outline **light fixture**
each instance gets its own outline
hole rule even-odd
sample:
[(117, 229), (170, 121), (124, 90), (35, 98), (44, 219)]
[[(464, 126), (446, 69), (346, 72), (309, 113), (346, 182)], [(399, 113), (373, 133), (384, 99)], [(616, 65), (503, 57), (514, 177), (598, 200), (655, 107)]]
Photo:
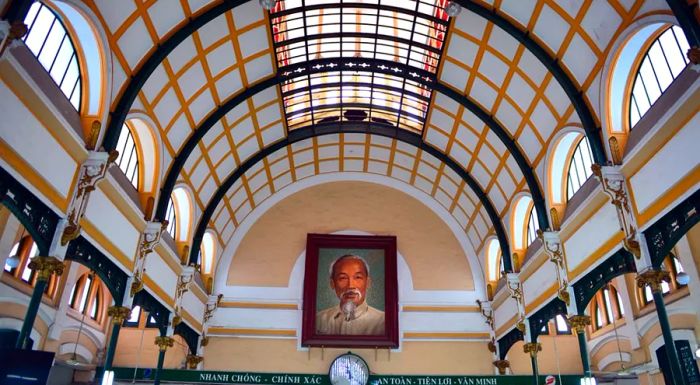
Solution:
[[(455, 1), (449, 1), (446, 6), (445, 9), (446, 13), (451, 17), (456, 17), (461, 11), (462, 7)], [(264, 0), (260, 0), (261, 2)]]
[(261, 7), (269, 11), (270, 10), (275, 6), (276, 2), (276, 0), (259, 0), (259, 3)]
[(106, 370), (103, 374), (101, 385), (112, 385), (114, 380), (114, 371), (110, 370)]
[(688, 274), (682, 271), (683, 272), (679, 272), (676, 276), (676, 282), (680, 285), (687, 285), (689, 282), (690, 278)]
[(595, 377), (589, 376), (585, 376), (580, 379), (580, 384), (583, 385), (597, 385), (597, 383)]

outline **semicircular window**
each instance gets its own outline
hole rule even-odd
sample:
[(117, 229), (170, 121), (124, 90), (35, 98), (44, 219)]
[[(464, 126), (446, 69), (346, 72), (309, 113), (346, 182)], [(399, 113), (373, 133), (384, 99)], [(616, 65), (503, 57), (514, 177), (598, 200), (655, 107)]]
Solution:
[(26, 45), (36, 57), (75, 108), (79, 111), (81, 100), (81, 76), (77, 54), (72, 41), (65, 27), (55, 12), (45, 5), (37, 1), (32, 4), (24, 22), (28, 26), (28, 30), (23, 39)]
[(341, 124), (346, 126), (367, 127), (371, 124), (403, 129), (420, 133), (424, 124), (449, 22), (445, 9), (448, 0), (368, 0), (363, 2), (339, 0), (280, 0), (270, 12), (270, 20), (279, 73), (284, 79), (281, 88), (288, 128), (292, 130), (303, 127)]

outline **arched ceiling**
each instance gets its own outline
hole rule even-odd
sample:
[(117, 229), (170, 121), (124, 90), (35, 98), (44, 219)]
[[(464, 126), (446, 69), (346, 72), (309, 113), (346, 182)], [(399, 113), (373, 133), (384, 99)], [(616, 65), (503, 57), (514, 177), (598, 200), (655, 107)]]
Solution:
[[(481, 250), (488, 236), (496, 234), (505, 245), (504, 219), (516, 194), (528, 190), (537, 204), (541, 227), (548, 225), (542, 191), (547, 147), (561, 128), (572, 125), (584, 127), (598, 162), (605, 161), (600, 132), (600, 84), (603, 68), (618, 35), (642, 15), (671, 13), (664, 1), (605, 0), (457, 1), (465, 7), (454, 20), (443, 13), (444, 0), (396, 2), (377, 0), (358, 3), (318, 0), (279, 1), (271, 16), (254, 1), (131, 1), (91, 0), (87, 2), (106, 28), (113, 57), (113, 111), (104, 140), (105, 149), (113, 148), (122, 122), (129, 111), (139, 110), (151, 115), (164, 144), (164, 198), (160, 198), (156, 218), (163, 217), (169, 192), (177, 181), (189, 185), (195, 196), (199, 227), (192, 250), (196, 250), (204, 228), (212, 224), (224, 243), (244, 215), (285, 184), (312, 174), (347, 170), (383, 174), (414, 185), (435, 198), (461, 223), (474, 249)], [(320, 116), (311, 116), (311, 99), (327, 106), (314, 109)], [(294, 30), (305, 22), (313, 28)]]

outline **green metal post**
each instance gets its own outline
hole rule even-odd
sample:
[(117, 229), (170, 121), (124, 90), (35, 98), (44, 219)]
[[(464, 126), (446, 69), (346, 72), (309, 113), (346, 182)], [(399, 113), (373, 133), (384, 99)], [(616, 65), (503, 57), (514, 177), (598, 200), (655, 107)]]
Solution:
[(671, 374), (673, 385), (685, 385), (685, 383), (679, 363), (679, 359), (676, 351), (671, 329), (666, 310), (663, 295), (661, 290), (652, 290), (659, 324), (661, 328), (668, 360), (671, 370)]
[(587, 343), (586, 339), (585, 332), (580, 332), (582, 333), (577, 333), (578, 337), (579, 348), (580, 352), (584, 376), (589, 377), (592, 375), (588, 354), (587, 347)]
[(48, 279), (42, 279), (42, 277), (38, 277), (36, 284), (33, 290), (32, 296), (30, 300), (16, 344), (16, 348), (21, 349), (28, 349), (28, 337), (33, 327), (41, 302), (45, 288), (46, 288)]
[(163, 367), (164, 361), (164, 359), (166, 351), (162, 350), (159, 353), (157, 366), (154, 378), (154, 385), (159, 385), (160, 383), (160, 375)]
[(110, 338), (105, 357), (104, 367), (104, 371), (111, 370), (114, 356), (115, 355), (118, 338), (121, 327), (121, 324), (117, 323), (118, 324), (113, 324), (112, 332)]
[(531, 362), (533, 375), (534, 385), (539, 385), (539, 374), (537, 358), (536, 352), (534, 355), (531, 355)]

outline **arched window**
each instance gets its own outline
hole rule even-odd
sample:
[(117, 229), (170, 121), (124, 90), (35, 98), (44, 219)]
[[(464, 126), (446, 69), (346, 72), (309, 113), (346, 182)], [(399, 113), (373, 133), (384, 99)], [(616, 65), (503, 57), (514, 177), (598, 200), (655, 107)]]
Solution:
[(102, 308), (104, 304), (103, 296), (104, 294), (101, 281), (94, 273), (85, 273), (77, 280), (71, 292), (69, 303), (71, 307), (78, 312), (86, 315), (99, 322), (102, 316), (105, 312)]
[(557, 333), (558, 334), (571, 334), (571, 331), (567, 322), (565, 318), (561, 315), (557, 315), (555, 318), (555, 322)]
[(124, 321), (124, 326), (129, 327), (138, 327), (139, 322), (141, 317), (141, 311), (142, 313), (141, 307), (137, 305), (132, 308), (130, 315), (130, 317)]
[(533, 200), (528, 196), (523, 196), (517, 200), (513, 210), (512, 229), (513, 245), (516, 250), (524, 250), (537, 238), (537, 231), (539, 228), (537, 214), (534, 208)]
[(184, 188), (180, 187), (173, 190), (166, 214), (166, 220), (169, 220), (167, 229), (168, 233), (177, 241), (186, 241), (189, 236), (190, 225), (192, 218), (192, 204), (188, 194)]
[(491, 239), (487, 246), (487, 253), (488, 279), (492, 282), (497, 281), (500, 277), (500, 273), (502, 264), (501, 257), (501, 250), (499, 242), (495, 239)]
[(527, 227), (527, 241), (528, 247), (537, 237), (537, 230), (539, 230), (539, 226), (537, 213), (533, 205), (530, 210)]
[(211, 274), (213, 270), (213, 265), (215, 253), (216, 252), (215, 245), (215, 240), (213, 235), (209, 232), (205, 232), (202, 240), (201, 247), (201, 272), (204, 274)]
[(599, 290), (591, 301), (591, 314), (593, 315), (594, 323), (594, 330), (596, 330), (613, 323), (615, 321), (624, 317), (624, 309), (621, 298), (619, 294), (613, 285), (609, 284), (608, 285)]
[(665, 29), (651, 45), (645, 54), (637, 73), (632, 88), (632, 92), (630, 97), (629, 114), (630, 127), (634, 127), (689, 62), (685, 54), (689, 47), (683, 32), (679, 26), (672, 26)]
[(23, 38), (26, 45), (33, 53), (74, 107), (79, 111), (81, 102), (81, 74), (78, 56), (73, 43), (62, 22), (54, 11), (40, 2), (36, 1), (32, 5), (24, 21), (28, 27), (28, 31)]
[[(14, 244), (7, 258), (17, 256), (17, 267), (10, 266), (7, 259), (3, 270), (16, 279), (24, 282), (32, 287), (36, 285), (37, 275), (35, 271), (29, 268), (30, 260), (39, 255), (38, 246), (29, 235), (21, 237), (19, 241)], [(50, 297), (55, 294), (58, 281), (56, 275), (51, 275), (44, 293)]]
[[(670, 282), (662, 281), (661, 288), (662, 293), (664, 296), (682, 288), (688, 286), (678, 282), (677, 277), (679, 273), (684, 272), (684, 270), (678, 257), (672, 252), (664, 259), (662, 267), (665, 270), (669, 272), (670, 278)], [(645, 286), (642, 292), (640, 288), (640, 295), (642, 306), (653, 302), (653, 294), (649, 286)]]
[(575, 194), (592, 174), (592, 170), (591, 167), (593, 163), (592, 154), (586, 137), (582, 136), (574, 150), (570, 160), (567, 175), (567, 202)]
[(116, 149), (119, 153), (116, 163), (129, 180), (133, 186), (137, 189), (139, 188), (139, 160), (133, 134), (127, 124), (123, 124), (118, 140)]

